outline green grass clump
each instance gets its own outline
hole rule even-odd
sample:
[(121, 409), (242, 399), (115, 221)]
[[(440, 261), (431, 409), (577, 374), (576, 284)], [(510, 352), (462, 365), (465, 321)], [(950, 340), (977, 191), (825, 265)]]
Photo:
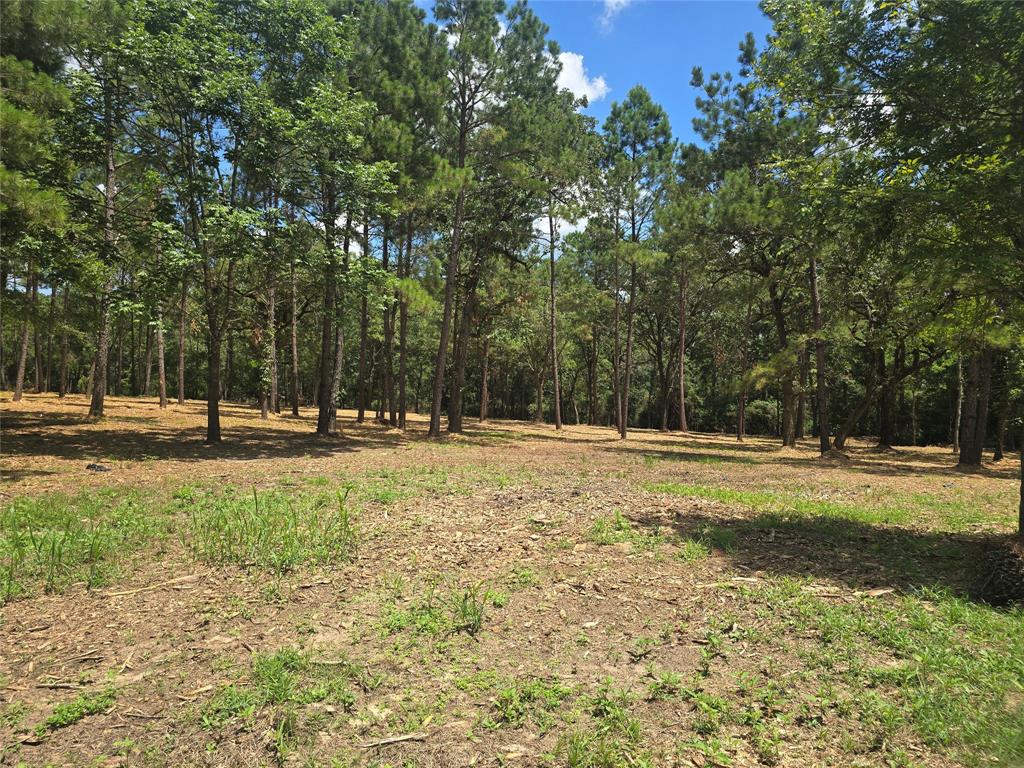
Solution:
[[(411, 629), (416, 635), (444, 635), (462, 632), (474, 637), (482, 630), (488, 606), (501, 608), (507, 605), (508, 597), (505, 593), (488, 589), (480, 582), (464, 586), (453, 585), (446, 593), (438, 592), (437, 583), (432, 581), (427, 586), (423, 595), (413, 599), (400, 606), (395, 602), (387, 607), (382, 622), (383, 633), (390, 635)], [(393, 594), (392, 598), (396, 600), (401, 596)]]
[[(804, 593), (788, 581), (758, 592), (776, 619), (820, 635), (819, 650), (805, 654), (806, 662), (825, 683), (835, 680), (866, 693), (850, 702), (854, 715), (873, 736), (873, 744), (888, 744), (901, 728), (913, 728), (930, 748), (957, 755), (966, 765), (1024, 764), (1024, 609), (1005, 611), (969, 601), (945, 591), (925, 590), (896, 599), (864, 599), (853, 605), (835, 604)], [(877, 659), (889, 660), (879, 666)]]
[(528, 720), (534, 723), (543, 733), (550, 729), (554, 721), (553, 714), (567, 697), (571, 695), (572, 689), (555, 680), (547, 680), (539, 678), (529, 678), (522, 680), (514, 680), (499, 689), (493, 705), (493, 717), (484, 720), (485, 727), (495, 728), (505, 725), (516, 727), (521, 726)]
[(39, 588), (48, 593), (59, 592), (71, 584), (82, 581), (90, 588), (104, 584), (116, 572), (118, 563), (158, 533), (161, 527), (155, 517), (147, 513), (136, 494), (108, 490), (73, 496), (58, 494), (29, 498), (15, 498), (0, 511), (0, 604), (31, 594)]
[(71, 701), (58, 704), (51, 715), (36, 728), (37, 735), (42, 735), (49, 731), (57, 730), (74, 724), (87, 716), (101, 713), (112, 707), (116, 699), (116, 691), (112, 688), (107, 688), (101, 691), (93, 693), (82, 693)]
[(630, 522), (617, 510), (613, 518), (597, 518), (587, 533), (587, 539), (600, 545), (611, 545), (619, 543), (629, 543), (638, 548), (647, 550), (654, 549), (664, 542), (663, 537), (634, 529)]
[[(247, 683), (238, 682), (222, 687), (202, 708), (199, 714), (200, 723), (204, 728), (213, 729), (235, 720), (249, 725), (260, 710), (269, 707), (277, 707), (284, 713), (291, 708), (322, 702), (333, 705), (345, 711), (351, 710), (356, 702), (356, 697), (351, 685), (353, 681), (366, 688), (374, 687), (379, 681), (369, 676), (359, 667), (346, 661), (326, 662), (318, 660), (309, 653), (287, 646), (273, 653), (254, 655)], [(281, 722), (287, 727), (287, 718)]]
[(590, 727), (578, 729), (562, 735), (555, 748), (555, 757), (570, 768), (650, 768), (653, 764), (641, 748), (641, 729), (639, 720), (631, 713), (632, 700), (628, 692), (612, 686), (611, 681), (605, 681), (594, 696), (589, 699)]
[(335, 494), (292, 495), (276, 491), (241, 494), (229, 489), (223, 493), (187, 491), (178, 495), (188, 514), (182, 535), (183, 543), (196, 559), (218, 565), (233, 564), (284, 573), (302, 565), (333, 565), (351, 560), (358, 543), (356, 522), (346, 503), (348, 491)]

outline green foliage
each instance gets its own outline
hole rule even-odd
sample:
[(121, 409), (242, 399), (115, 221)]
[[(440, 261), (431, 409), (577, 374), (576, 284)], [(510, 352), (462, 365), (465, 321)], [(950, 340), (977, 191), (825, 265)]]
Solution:
[(80, 694), (73, 700), (59, 704), (55, 707), (52, 714), (43, 721), (36, 729), (37, 735), (42, 735), (49, 731), (57, 730), (74, 724), (88, 716), (103, 713), (114, 705), (117, 695), (114, 689), (109, 687), (97, 692)]
[(4, 602), (30, 594), (39, 586), (47, 593), (58, 592), (77, 581), (84, 581), (89, 589), (104, 584), (116, 570), (118, 565), (161, 531), (161, 522), (146, 511), (137, 495), (108, 491), (73, 496), (48, 495), (12, 499), (0, 512), (0, 599)]
[(278, 573), (287, 572), (301, 565), (331, 565), (346, 562), (352, 558), (357, 547), (359, 535), (356, 521), (347, 503), (349, 488), (344, 493), (295, 496), (276, 491), (259, 494), (254, 487), (250, 495), (230, 489), (218, 492), (197, 492), (187, 488), (179, 496), (179, 503), (187, 515), (187, 523), (181, 532), (184, 545), (199, 560), (220, 565), (229, 564), (266, 569)]

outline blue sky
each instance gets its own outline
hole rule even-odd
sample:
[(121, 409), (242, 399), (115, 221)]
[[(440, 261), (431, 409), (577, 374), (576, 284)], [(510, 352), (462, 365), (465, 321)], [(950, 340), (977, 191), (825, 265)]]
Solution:
[(563, 49), (563, 84), (578, 92), (588, 91), (592, 98), (588, 112), (603, 121), (613, 101), (623, 100), (633, 84), (643, 84), (668, 113), (675, 136), (684, 141), (699, 141), (692, 129), (696, 91), (690, 85), (692, 66), (701, 65), (706, 73), (737, 69), (738, 44), (747, 32), (753, 32), (760, 48), (772, 25), (755, 3), (739, 0), (532, 0), (531, 7), (551, 28), (550, 35)]
[[(591, 103), (587, 111), (603, 122), (613, 101), (623, 101), (632, 85), (643, 84), (668, 113), (674, 134), (679, 140), (700, 142), (692, 129), (696, 91), (689, 85), (693, 66), (700, 65), (707, 72), (736, 70), (739, 43), (748, 31), (753, 33), (761, 48), (771, 26), (755, 0), (530, 0), (531, 8), (551, 27), (550, 35), (562, 48), (562, 84), (579, 95), (586, 93)], [(415, 0), (429, 12), (432, 0)]]

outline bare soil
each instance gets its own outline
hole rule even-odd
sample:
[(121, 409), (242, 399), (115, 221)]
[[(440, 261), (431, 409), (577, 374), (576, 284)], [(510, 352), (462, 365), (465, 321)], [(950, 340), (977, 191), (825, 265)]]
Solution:
[[(2, 607), (0, 669), (6, 713), (0, 721), (0, 764), (217, 766), (304, 765), (482, 766), (570, 765), (566, 734), (600, 727), (591, 702), (603, 685), (626, 692), (642, 735), (620, 765), (890, 765), (896, 748), (917, 766), (953, 766), (963, 759), (901, 724), (880, 745), (872, 726), (843, 709), (863, 694), (848, 678), (830, 677), (827, 706), (807, 714), (823, 684), (808, 658), (830, 642), (817, 627), (781, 623), (768, 596), (780, 585), (838, 605), (893, 601), (926, 587), (966, 594), (977, 574), (971, 569), (989, 538), (1010, 532), (1017, 471), (1010, 462), (960, 474), (947, 447), (902, 448), (882, 453), (856, 440), (844, 458), (819, 459), (812, 440), (783, 452), (769, 439), (634, 430), (624, 442), (609, 428), (490, 422), (436, 442), (426, 439), (426, 420), (413, 415), (407, 433), (341, 415), (341, 434), (318, 439), (313, 410), (263, 421), (251, 406), (223, 404), (223, 445), (204, 446), (204, 402), (159, 409), (154, 401), (109, 397), (107, 419), (90, 421), (86, 398), (27, 395), (21, 403), (2, 402), (2, 500), (112, 488), (138, 490), (164, 501), (180, 486), (307, 489), (324, 477), (331, 488), (359, 478), (437, 477), (394, 499), (359, 504), (360, 544), (353, 562), (334, 568), (307, 568), (280, 576), (242, 567), (214, 567), (193, 559), (173, 534), (122, 562), (117, 579), (97, 590), (78, 584), (59, 594), (37, 594)], [(367, 676), (353, 676), (354, 703), (348, 708), (317, 702), (298, 706), (291, 725), (283, 706), (271, 705), (212, 727), (203, 722), (204, 709), (227, 684), (247, 685), (254, 657), (294, 646), (326, 662), (343, 659)], [(480, 584), (505, 598), (487, 603), (481, 632), (388, 632), (389, 611), (415, 606), (434, 585), (439, 592)], [(665, 491), (665, 483), (865, 509), (868, 517), (834, 525), (753, 525), (759, 511), (743, 500)], [(760, 709), (774, 723), (768, 747), (741, 718), (725, 718), (708, 734), (699, 699), (649, 694), (655, 675), (668, 670), (741, 711), (759, 691), (772, 690), (780, 702)], [(571, 692), (547, 722), (501, 723), (501, 689), (532, 678), (558, 682)], [(34, 729), (62, 703), (111, 685), (117, 699), (103, 711), (42, 734)], [(677, 542), (700, 539), (709, 529), (728, 535), (711, 540), (706, 556), (683, 560)], [(891, 508), (913, 511), (895, 524), (871, 521), (869, 514)], [(863, 663), (884, 668), (897, 660), (867, 645)], [(905, 546), (916, 553), (911, 567), (885, 555)], [(625, 520), (611, 542), (593, 532)], [(881, 696), (897, 696), (896, 688), (882, 681)]]

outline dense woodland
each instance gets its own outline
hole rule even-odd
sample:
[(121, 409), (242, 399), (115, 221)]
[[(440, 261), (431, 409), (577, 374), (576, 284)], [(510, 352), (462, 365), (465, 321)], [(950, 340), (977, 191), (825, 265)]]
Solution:
[(765, 44), (743, 40), (735, 73), (678, 73), (698, 101), (700, 145), (677, 143), (665, 113), (640, 84), (613, 105), (603, 126), (584, 114), (585, 102), (557, 86), (560, 50), (534, 9), (500, 0), (438, 0), (430, 17), (408, 0), (102, 0), (72, 3), (6, 0), (2, 5), (2, 157), (3, 313), (0, 383), (18, 401), (25, 391), (89, 394), (92, 417), (103, 417), (105, 394), (208, 400), (208, 442), (221, 441), (218, 401), (252, 402), (268, 418), (316, 405), (318, 434), (338, 430), (338, 407), (404, 429), (408, 412), (429, 412), (431, 436), (489, 417), (615, 425), (624, 439), (631, 427), (778, 435), (783, 445), (817, 434), (823, 452), (841, 450), (851, 435), (875, 435), (880, 445), (951, 443), (965, 466), (1020, 448), (1024, 371), (1024, 5), (981, 1), (763, 3), (775, 29)]

